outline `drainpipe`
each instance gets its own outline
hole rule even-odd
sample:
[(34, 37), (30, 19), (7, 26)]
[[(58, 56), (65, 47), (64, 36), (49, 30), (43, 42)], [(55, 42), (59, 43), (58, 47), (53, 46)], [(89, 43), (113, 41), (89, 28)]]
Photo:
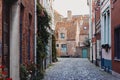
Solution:
[(37, 44), (37, 12), (36, 14), (37, 10), (36, 6), (37, 4), (37, 0), (33, 0), (36, 2), (34, 2), (35, 4), (34, 8), (35, 6), (35, 26), (34, 31), (35, 29), (34, 38), (34, 49), (35, 47), (34, 54), (34, 58), (35, 64), (37, 64), (36, 55), (37, 49), (36, 51), (37, 46), (36, 48)]
[[(37, 0), (34, 0), (35, 7), (34, 5), (35, 9), (35, 17), (34, 21), (35, 21), (34, 34), (34, 61), (36, 65), (37, 63), (37, 57), (36, 59), (37, 55), (36, 57), (37, 47), (37, 9), (36, 4), (37, 6)], [(37, 69), (35, 67), (35, 80), (36, 78), (37, 72), (36, 74)]]
[(89, 9), (90, 15), (89, 26), (90, 26), (89, 30), (89, 34), (90, 46), (90, 54), (91, 58), (90, 56), (92, 64), (93, 62), (93, 50), (92, 37), (92, 0), (88, 0), (89, 2)]

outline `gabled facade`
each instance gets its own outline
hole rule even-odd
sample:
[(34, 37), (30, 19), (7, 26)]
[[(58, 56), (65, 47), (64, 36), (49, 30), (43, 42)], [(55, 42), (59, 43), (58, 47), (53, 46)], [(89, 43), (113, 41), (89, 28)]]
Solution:
[[(85, 15), (73, 15), (72, 17), (72, 12), (70, 11), (68, 11), (68, 16), (67, 18), (63, 18), (60, 22), (57, 22), (55, 30), (56, 38), (56, 45), (58, 56), (69, 56), (78, 57), (82, 57), (82, 49), (84, 46), (84, 44), (83, 43), (86, 37), (88, 38), (88, 29), (89, 31), (88, 24), (89, 26), (88, 20), (89, 22), (88, 18), (89, 19), (87, 15), (83, 16)], [(85, 57), (88, 57), (88, 51), (85, 47), (85, 55), (86, 53)]]
[(81, 20), (80, 18), (78, 22), (79, 26), (79, 32), (80, 30), (79, 35), (79, 39), (77, 39), (79, 43), (76, 48), (76, 55), (81, 57), (82, 58), (89, 58), (89, 49), (90, 43), (89, 45), (89, 40), (88, 35), (89, 37), (88, 33), (89, 35), (89, 16), (87, 15), (83, 15), (82, 17), (81, 15)]
[(54, 12), (54, 23), (56, 27), (57, 22), (61, 22), (63, 17), (61, 14), (59, 14), (55, 9)]

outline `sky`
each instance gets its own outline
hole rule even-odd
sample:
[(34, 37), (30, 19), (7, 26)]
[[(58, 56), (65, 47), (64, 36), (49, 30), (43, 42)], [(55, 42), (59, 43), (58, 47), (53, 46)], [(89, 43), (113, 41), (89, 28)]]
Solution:
[(62, 15), (65, 17), (67, 16), (67, 10), (71, 10), (72, 11), (72, 15), (78, 15), (85, 14), (89, 14), (89, 7), (87, 5), (87, 0), (54, 0), (53, 6), (55, 10), (56, 10)]

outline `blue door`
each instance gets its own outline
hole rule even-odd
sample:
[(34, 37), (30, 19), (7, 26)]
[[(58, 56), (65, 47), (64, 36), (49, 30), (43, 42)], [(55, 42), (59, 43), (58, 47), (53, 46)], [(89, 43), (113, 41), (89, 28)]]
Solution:
[(87, 58), (87, 50), (88, 49), (84, 48), (82, 50), (82, 58)]

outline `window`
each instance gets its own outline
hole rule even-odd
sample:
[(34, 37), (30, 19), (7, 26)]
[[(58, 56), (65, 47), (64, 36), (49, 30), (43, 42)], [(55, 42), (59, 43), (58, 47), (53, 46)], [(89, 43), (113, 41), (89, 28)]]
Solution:
[(59, 44), (56, 44), (56, 47), (59, 47)]
[(103, 28), (102, 36), (103, 34), (102, 39), (102, 44), (109, 44), (110, 46), (111, 42), (111, 34), (110, 21), (110, 14), (109, 10), (106, 10), (103, 14), (102, 23), (103, 21), (102, 27), (103, 25), (102, 30)]
[(29, 12), (29, 17), (28, 15), (29, 20), (28, 33), (28, 59), (30, 62), (30, 48), (31, 50), (30, 46), (30, 41), (31, 43), (30, 39), (31, 33), (30, 27), (31, 29), (32, 17), (32, 16)]
[(118, 29), (117, 27), (115, 30), (115, 35), (114, 33), (115, 39), (114, 41), (115, 45), (115, 59), (120, 59), (120, 25)]
[(22, 63), (22, 41), (23, 37), (22, 33), (23, 33), (22, 29), (23, 25), (24, 11), (24, 7), (21, 3), (20, 10), (20, 63)]
[(84, 27), (84, 30), (87, 30), (87, 27)]
[(63, 33), (60, 34), (62, 40), (63, 39), (65, 38), (65, 34)]
[(66, 44), (61, 44), (61, 48), (62, 52), (66, 52), (67, 51), (67, 47)]

